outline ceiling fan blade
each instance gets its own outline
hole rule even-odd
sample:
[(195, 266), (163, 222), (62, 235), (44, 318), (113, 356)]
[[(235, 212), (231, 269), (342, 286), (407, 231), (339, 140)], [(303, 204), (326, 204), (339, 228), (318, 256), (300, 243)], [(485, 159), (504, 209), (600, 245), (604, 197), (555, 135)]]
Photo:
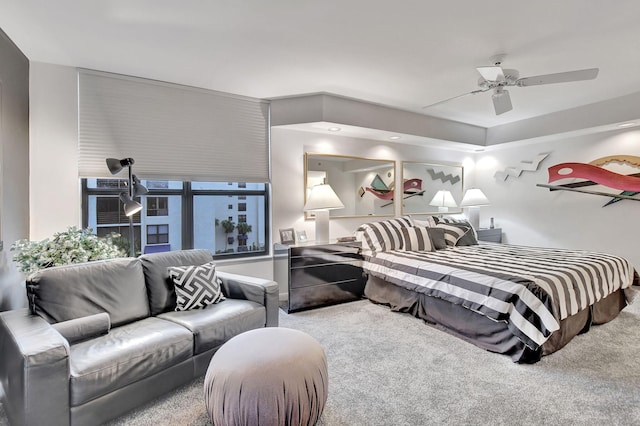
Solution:
[(504, 81), (505, 80), (503, 69), (499, 66), (485, 66), (483, 67), (478, 67), (476, 68), (484, 80), (489, 81)]
[(516, 81), (516, 85), (521, 87), (568, 82), (587, 80), (594, 79), (598, 76), (599, 68), (590, 68), (592, 69), (587, 69), (543, 75), (521, 78)]
[(499, 88), (501, 90), (496, 90), (492, 97), (493, 102), (496, 115), (500, 115), (513, 109), (510, 97), (508, 90), (506, 90)]
[(476, 90), (459, 95), (440, 101), (437, 102), (426, 106), (423, 106), (422, 109), (426, 109), (446, 102), (459, 98), (469, 95), (473, 95), (475, 94), (484, 92), (491, 89), (480, 89)]

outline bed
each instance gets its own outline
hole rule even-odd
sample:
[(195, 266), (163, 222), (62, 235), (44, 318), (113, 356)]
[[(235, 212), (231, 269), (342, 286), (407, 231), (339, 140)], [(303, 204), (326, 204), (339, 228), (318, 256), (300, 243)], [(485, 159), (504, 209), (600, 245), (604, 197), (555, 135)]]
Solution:
[(626, 259), (609, 254), (575, 250), (530, 247), (477, 242), (472, 227), (463, 221), (444, 223), (435, 218), (426, 226), (415, 226), (411, 218), (403, 217), (363, 225), (358, 229), (365, 257), (363, 267), (368, 277), (364, 295), (373, 302), (390, 306), (392, 310), (409, 313), (436, 327), (487, 350), (507, 355), (515, 362), (532, 363), (560, 349), (578, 334), (588, 331), (591, 325), (609, 322), (633, 299), (633, 285), (638, 285), (638, 274)]

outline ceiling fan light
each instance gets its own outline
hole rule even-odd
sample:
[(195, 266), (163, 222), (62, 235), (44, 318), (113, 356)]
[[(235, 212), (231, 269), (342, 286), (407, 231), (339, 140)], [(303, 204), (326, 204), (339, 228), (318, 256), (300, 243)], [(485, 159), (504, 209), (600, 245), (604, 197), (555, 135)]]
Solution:
[(492, 97), (492, 98), (496, 115), (499, 115), (512, 110), (512, 105), (509, 94), (508, 90), (501, 89), (502, 87), (497, 87)]

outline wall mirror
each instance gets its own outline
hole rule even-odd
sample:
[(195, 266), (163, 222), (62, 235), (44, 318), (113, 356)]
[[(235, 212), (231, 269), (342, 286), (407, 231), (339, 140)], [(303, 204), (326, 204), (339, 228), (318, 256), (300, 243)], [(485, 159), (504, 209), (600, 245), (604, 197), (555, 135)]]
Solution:
[[(345, 206), (343, 209), (330, 210), (330, 217), (379, 216), (393, 216), (395, 211), (394, 204), (395, 161), (336, 155), (305, 153), (305, 204), (313, 186), (324, 183), (329, 184)], [(313, 212), (305, 212), (305, 218), (313, 217)]]
[[(463, 166), (446, 165), (416, 162), (402, 162), (403, 195), (402, 200), (402, 214), (428, 214), (451, 213), (461, 213), (460, 203), (463, 195)], [(449, 191), (447, 193), (438, 191)]]

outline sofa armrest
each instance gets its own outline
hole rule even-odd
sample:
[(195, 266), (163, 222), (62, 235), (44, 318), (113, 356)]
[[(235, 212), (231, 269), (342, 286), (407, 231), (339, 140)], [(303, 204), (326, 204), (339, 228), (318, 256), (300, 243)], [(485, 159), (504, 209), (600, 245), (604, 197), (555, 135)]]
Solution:
[(30, 314), (27, 308), (0, 313), (0, 381), (4, 389), (4, 407), (11, 424), (24, 425), (38, 424), (57, 425), (66, 425), (70, 424), (69, 405), (69, 347), (67, 341), (47, 322), (39, 316)]
[(255, 302), (265, 306), (266, 312), (266, 326), (271, 327), (277, 327), (279, 315), (279, 285), (274, 281), (236, 274), (218, 271), (217, 276), (221, 279), (223, 291), (227, 297), (235, 299), (243, 299)]

